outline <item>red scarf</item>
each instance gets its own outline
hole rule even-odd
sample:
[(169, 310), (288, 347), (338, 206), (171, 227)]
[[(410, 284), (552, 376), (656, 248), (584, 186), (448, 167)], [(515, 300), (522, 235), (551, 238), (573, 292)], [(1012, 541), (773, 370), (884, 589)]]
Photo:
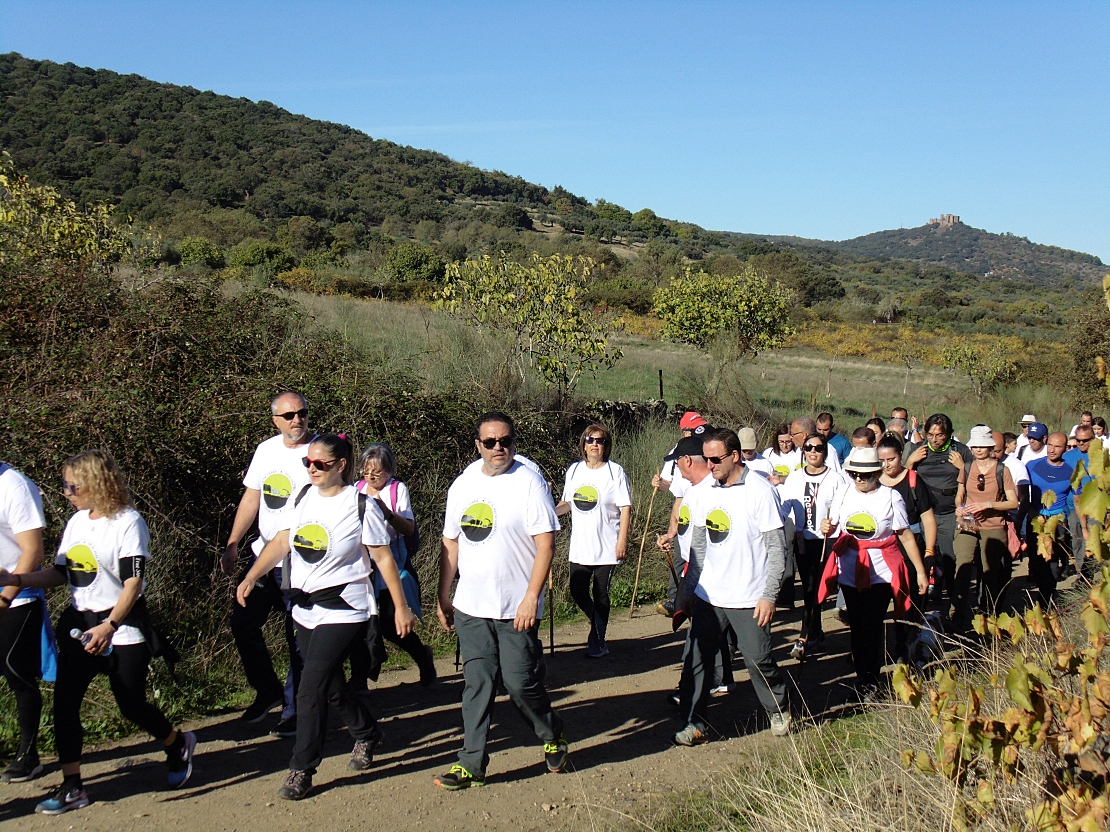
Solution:
[(892, 574), (891, 585), (894, 596), (894, 619), (900, 618), (909, 611), (911, 604), (908, 590), (909, 574), (895, 534), (878, 541), (859, 541), (855, 536), (845, 533), (840, 536), (832, 548), (832, 555), (825, 564), (818, 592), (818, 604), (822, 603), (836, 587), (839, 571), (839, 558), (849, 549), (855, 549), (857, 553), (855, 575), (857, 591), (863, 592), (871, 588), (871, 558), (869, 550), (878, 548)]

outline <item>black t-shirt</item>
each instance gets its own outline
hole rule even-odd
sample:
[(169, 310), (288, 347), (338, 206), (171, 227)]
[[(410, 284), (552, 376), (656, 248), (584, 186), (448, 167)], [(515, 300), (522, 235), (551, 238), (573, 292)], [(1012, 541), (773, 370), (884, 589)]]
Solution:
[[(924, 482), (932, 499), (935, 514), (939, 515), (952, 514), (955, 510), (955, 501), (961, 469), (951, 464), (949, 460), (950, 451), (954, 450), (958, 452), (966, 465), (972, 461), (973, 457), (968, 447), (962, 443), (952, 440), (944, 450), (940, 451), (927, 450), (926, 457), (917, 464), (916, 469), (919, 480)], [(915, 444), (907, 445), (904, 455), (905, 460), (921, 446)]]
[[(919, 523), (921, 514), (933, 508), (934, 504), (928, 488), (920, 476), (915, 476), (913, 471), (909, 471), (901, 481), (892, 487), (895, 491), (901, 495), (906, 506), (908, 520), (911, 526)], [(910, 484), (911, 479), (915, 481), (912, 488)]]

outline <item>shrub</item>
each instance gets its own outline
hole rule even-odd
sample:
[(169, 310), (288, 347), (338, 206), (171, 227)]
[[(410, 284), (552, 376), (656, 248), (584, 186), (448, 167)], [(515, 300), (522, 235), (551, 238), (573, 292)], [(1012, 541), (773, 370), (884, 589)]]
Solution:
[(296, 263), (294, 256), (289, 250), (275, 243), (265, 241), (247, 240), (233, 247), (227, 254), (227, 265), (232, 266), (238, 266), (246, 268), (259, 267), (265, 267), (277, 273), (291, 269)]
[(212, 269), (223, 268), (225, 261), (223, 252), (214, 244), (205, 238), (192, 236), (183, 239), (178, 247), (181, 266), (200, 265)]
[(390, 251), (387, 260), (388, 266), (395, 281), (415, 281), (442, 282), (445, 272), (444, 264), (431, 248), (414, 242), (405, 242), (399, 244)]

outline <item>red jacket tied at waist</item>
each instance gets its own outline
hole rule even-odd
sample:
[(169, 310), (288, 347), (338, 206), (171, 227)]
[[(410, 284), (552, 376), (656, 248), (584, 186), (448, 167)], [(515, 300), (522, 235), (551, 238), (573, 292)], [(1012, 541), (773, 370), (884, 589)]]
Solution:
[(871, 555), (869, 550), (879, 550), (892, 574), (891, 585), (894, 598), (893, 618), (898, 619), (909, 611), (911, 604), (908, 590), (909, 574), (895, 534), (876, 541), (860, 541), (855, 536), (845, 533), (840, 536), (832, 548), (832, 555), (826, 562), (818, 590), (818, 604), (822, 603), (836, 587), (839, 574), (839, 559), (849, 548), (857, 550), (856, 589), (862, 592), (870, 588)]

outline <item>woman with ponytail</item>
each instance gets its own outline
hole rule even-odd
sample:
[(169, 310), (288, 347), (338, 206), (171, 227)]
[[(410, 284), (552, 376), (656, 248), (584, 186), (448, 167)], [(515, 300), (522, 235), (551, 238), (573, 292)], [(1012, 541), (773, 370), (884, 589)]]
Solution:
[(402, 637), (412, 631), (415, 618), (406, 600), (391, 551), (388, 528), (379, 507), (352, 487), (356, 471), (353, 446), (345, 435), (328, 434), (314, 438), (303, 461), (311, 481), (297, 496), (288, 517), (290, 526), (270, 540), (236, 591), (238, 602), (244, 605), (257, 580), (286, 558), (297, 641), (304, 665), (297, 695), (297, 735), (289, 773), (277, 796), (298, 801), (309, 795), (316, 770), (322, 760), (330, 705), (338, 707), (355, 742), (349, 768), (360, 772), (371, 768), (374, 753), (384, 738), (363, 697), (349, 693), (342, 664), (359, 642), (367, 640), (368, 624), (378, 611), (367, 553), (373, 558), (393, 601), (395, 631)]

